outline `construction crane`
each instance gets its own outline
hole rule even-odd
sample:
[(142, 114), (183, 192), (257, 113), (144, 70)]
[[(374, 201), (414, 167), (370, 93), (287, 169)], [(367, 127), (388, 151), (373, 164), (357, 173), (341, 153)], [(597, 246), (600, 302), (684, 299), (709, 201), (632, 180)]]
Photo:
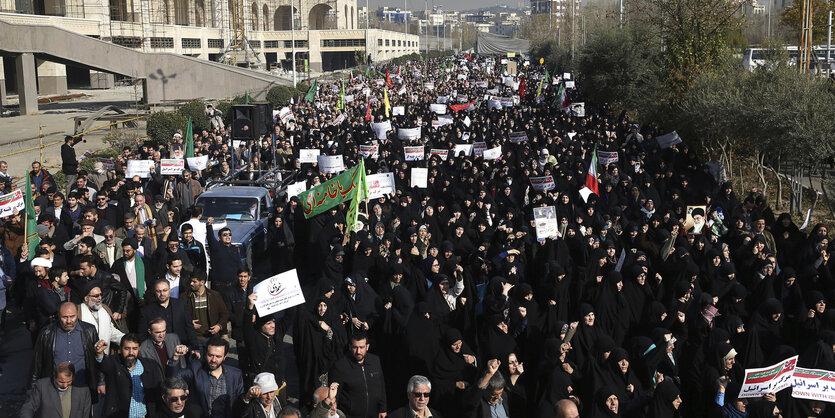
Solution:
[(258, 55), (252, 47), (246, 36), (245, 21), (245, 14), (243, 0), (231, 0), (231, 16), (230, 23), (232, 31), (232, 35), (229, 43), (224, 51), (221, 55), (219, 61), (232, 65), (237, 65), (238, 62), (245, 62), (248, 66), (253, 62), (258, 68), (263, 65)]

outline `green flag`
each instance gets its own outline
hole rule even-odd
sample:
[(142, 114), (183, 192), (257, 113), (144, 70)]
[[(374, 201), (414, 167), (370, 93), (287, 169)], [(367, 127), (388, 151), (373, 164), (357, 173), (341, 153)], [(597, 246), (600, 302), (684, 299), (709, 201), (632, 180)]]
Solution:
[(186, 158), (194, 158), (194, 144), (193, 133), (192, 118), (193, 117), (189, 116), (188, 121), (185, 137), (186, 144), (185, 145), (185, 154)]
[(359, 170), (359, 178), (357, 181), (358, 187), (354, 194), (354, 196), (349, 207), (349, 210), (346, 216), (346, 229), (349, 234), (353, 231), (358, 217), (359, 206), (359, 202), (363, 201), (367, 199), (367, 186), (365, 169), (364, 164), (364, 159), (361, 159), (358, 170)]
[(344, 109), (344, 97), (345, 93), (344, 84), (344, 80), (340, 79), (341, 85), (341, 89), (340, 94), (337, 105), (337, 110), (341, 110)]
[(32, 191), (31, 180), (29, 175), (26, 175), (25, 194), (25, 242), (29, 251), (28, 260), (32, 260), (36, 256), (36, 251), (39, 245), (40, 239), (37, 232), (37, 220), (34, 208), (34, 199)]
[(318, 88), (317, 80), (314, 80), (314, 82), (309, 89), (305, 96), (305, 99), (309, 102), (313, 102)]
[(549, 77), (549, 73), (546, 67), (544, 78), (544, 82), (547, 83), (548, 83), (550, 78)]
[(247, 91), (245, 94), (245, 100), (244, 104), (249, 104), (249, 101), (250, 99)]
[(301, 204), (305, 218), (310, 218), (326, 211), (342, 202), (355, 198), (355, 195), (362, 186), (361, 182), (364, 178), (364, 164), (361, 163), (328, 181), (299, 194), (299, 200)]

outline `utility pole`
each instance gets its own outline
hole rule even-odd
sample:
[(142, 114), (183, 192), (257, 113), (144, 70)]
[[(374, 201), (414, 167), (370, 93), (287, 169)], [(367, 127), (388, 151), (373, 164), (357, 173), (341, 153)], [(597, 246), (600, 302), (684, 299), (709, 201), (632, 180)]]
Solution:
[(407, 9), (406, 10), (407, 4), (407, 0), (404, 0), (403, 19), (404, 17), (404, 27), (405, 31), (403, 31), (407, 34), (409, 33), (408, 26), (408, 21), (406, 17), (406, 13)]
[(622, 30), (623, 22), (623, 0), (619, 0), (619, 26)]
[(425, 10), (424, 8), (425, 14), (425, 18), (424, 37), (425, 49), (425, 53), (428, 54), (429, 50), (428, 37), (429, 23), (428, 2), (429, 1), (425, 0)]
[(297, 74), (296, 53), (295, 46), (296, 48), (295, 39), (296, 16), (295, 8), (293, 3), (291, 3), (291, 45), (293, 80), (293, 87), (295, 88), (297, 84)]
[(832, 27), (833, 14), (833, 10), (828, 10), (828, 23), (827, 28), (828, 32), (827, 37), (827, 41), (826, 64), (826, 70), (827, 78), (831, 77), (831, 66), (830, 62), (831, 56)]
[(571, 59), (573, 63), (575, 56), (575, 38), (576, 30), (575, 1), (577, 0), (571, 0), (571, 22), (572, 20), (571, 29)]

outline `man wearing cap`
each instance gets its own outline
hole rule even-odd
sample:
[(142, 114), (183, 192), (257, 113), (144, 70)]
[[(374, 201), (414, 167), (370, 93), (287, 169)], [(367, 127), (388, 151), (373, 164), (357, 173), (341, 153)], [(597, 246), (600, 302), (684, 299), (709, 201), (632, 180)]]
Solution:
[(35, 257), (31, 263), (37, 282), (37, 288), (35, 294), (35, 320), (37, 325), (37, 329), (41, 329), (52, 320), (56, 319), (61, 304), (70, 301), (70, 288), (67, 286), (69, 277), (65, 269), (57, 268), (51, 269), (52, 263), (40, 257)]
[(106, 342), (107, 345), (105, 351), (109, 353), (110, 343), (119, 344), (122, 338), (126, 334), (120, 331), (112, 319), (112, 312), (110, 308), (102, 302), (102, 298), (103, 294), (101, 289), (95, 281), (87, 284), (87, 291), (84, 297), (83, 303), (78, 304), (79, 319), (84, 322), (93, 325), (96, 329), (100, 339)]
[(281, 409), (281, 405), (277, 396), (279, 387), (275, 377), (272, 373), (266, 372), (262, 372), (257, 375), (254, 380), (254, 385), (236, 401), (234, 409), (235, 415), (240, 417), (265, 418), (278, 417), (278, 413)]
[(95, 242), (94, 246), (104, 241), (104, 237), (94, 233), (95, 225), (95, 221), (88, 219), (84, 219), (79, 223), (81, 227), (81, 233), (65, 243), (64, 248), (65, 251), (73, 251), (77, 249), (78, 243), (83, 237), (92, 237)]
[(98, 161), (94, 163), (94, 167), (93, 171), (88, 174), (88, 182), (101, 191), (103, 187), (105, 182), (109, 180), (108, 172), (106, 171), (102, 162)]
[(213, 260), (209, 278), (212, 288), (222, 293), (234, 285), (237, 269), (242, 266), (239, 250), (232, 244), (232, 237), (231, 230), (225, 227), (218, 231), (216, 237), (213, 227), (214, 218), (209, 217), (206, 222), (207, 239), (209, 246), (210, 260)]

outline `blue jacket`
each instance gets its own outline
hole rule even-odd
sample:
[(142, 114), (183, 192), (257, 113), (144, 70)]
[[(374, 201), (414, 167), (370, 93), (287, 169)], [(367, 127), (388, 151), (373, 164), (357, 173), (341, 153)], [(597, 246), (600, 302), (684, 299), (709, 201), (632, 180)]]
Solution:
[[(181, 368), (180, 363), (169, 359), (166, 369), (166, 376), (179, 376), (186, 380), (192, 393), (197, 399), (204, 412), (204, 417), (209, 417), (211, 413), (211, 409), (209, 404), (210, 390), (209, 372), (203, 361), (191, 361), (186, 368)], [(225, 408), (222, 417), (233, 417), (233, 406), (235, 402), (245, 391), (241, 370), (237, 368), (224, 364), (223, 366), (223, 375), (226, 380), (227, 394), (223, 400), (225, 403)]]

